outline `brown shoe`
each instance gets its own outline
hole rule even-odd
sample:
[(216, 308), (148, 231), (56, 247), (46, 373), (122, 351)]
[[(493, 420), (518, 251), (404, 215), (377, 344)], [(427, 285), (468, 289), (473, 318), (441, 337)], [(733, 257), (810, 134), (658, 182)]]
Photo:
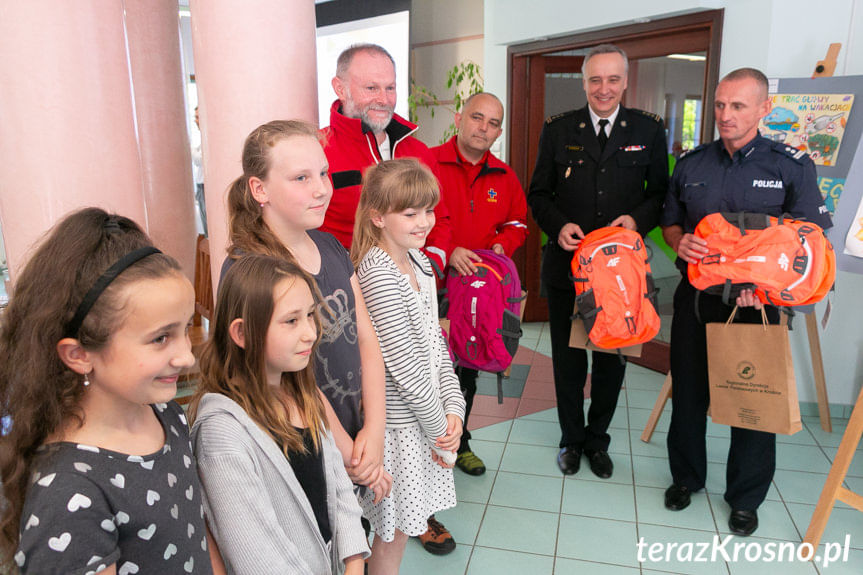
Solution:
[(450, 532), (432, 515), (428, 520), (428, 530), (424, 533), (419, 535), (419, 539), (426, 551), (436, 555), (445, 555), (450, 553), (455, 549), (456, 544)]

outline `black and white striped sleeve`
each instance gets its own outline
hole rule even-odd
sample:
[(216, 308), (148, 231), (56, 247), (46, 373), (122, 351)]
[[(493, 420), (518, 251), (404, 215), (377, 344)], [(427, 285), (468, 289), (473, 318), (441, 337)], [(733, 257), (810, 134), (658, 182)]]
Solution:
[(388, 380), (397, 390), (403, 405), (393, 405), (387, 401), (387, 420), (397, 424), (402, 417), (409, 421), (411, 413), (418, 420), (423, 431), (432, 443), (438, 437), (445, 435), (447, 427), (443, 405), (432, 382), (429, 341), (422, 335), (414, 333), (417, 319), (422, 317), (408, 280), (382, 262), (376, 262), (372, 259), (364, 261), (356, 272), (364, 298), (379, 340)]

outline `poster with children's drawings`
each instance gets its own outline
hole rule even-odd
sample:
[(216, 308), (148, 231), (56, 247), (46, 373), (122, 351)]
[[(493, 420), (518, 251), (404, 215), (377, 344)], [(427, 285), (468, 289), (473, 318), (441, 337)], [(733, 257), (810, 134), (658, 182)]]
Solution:
[(818, 166), (836, 166), (840, 149), (854, 100), (854, 94), (824, 94), (780, 93), (771, 95), (772, 111), (762, 119), (760, 127), (762, 135), (793, 148), (807, 152)]
[(763, 120), (760, 126), (761, 133), (792, 148), (806, 151), (816, 163), (817, 182), (833, 221), (833, 227), (825, 232), (833, 244), (837, 258), (837, 267), (846, 272), (863, 274), (863, 146), (859, 145), (863, 136), (863, 104), (859, 104), (854, 111), (854, 100), (863, 97), (863, 75), (814, 78), (781, 78), (773, 80), (770, 85), (771, 111)]

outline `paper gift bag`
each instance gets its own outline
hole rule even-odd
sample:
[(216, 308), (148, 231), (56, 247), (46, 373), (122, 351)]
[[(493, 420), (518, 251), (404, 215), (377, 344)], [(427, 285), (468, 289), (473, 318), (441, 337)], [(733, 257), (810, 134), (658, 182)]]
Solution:
[(716, 423), (792, 436), (802, 428), (796, 384), (787, 325), (768, 325), (762, 309), (762, 324), (739, 324), (731, 323), (737, 308), (726, 323), (707, 323), (706, 328), (711, 418)]
[[(600, 348), (591, 342), (585, 328), (582, 320), (579, 316), (572, 320), (571, 332), (569, 342), (569, 347), (611, 353), (616, 353), (618, 350), (623, 356), (637, 357), (641, 357), (642, 351), (642, 344), (616, 349), (606, 349)], [(577, 306), (573, 310), (573, 316), (578, 312)]]

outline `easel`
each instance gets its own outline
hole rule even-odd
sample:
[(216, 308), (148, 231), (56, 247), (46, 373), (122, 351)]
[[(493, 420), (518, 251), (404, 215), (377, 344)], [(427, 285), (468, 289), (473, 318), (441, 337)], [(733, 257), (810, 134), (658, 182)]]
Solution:
[(813, 548), (817, 548), (826, 526), (833, 508), (837, 500), (841, 501), (863, 512), (863, 496), (841, 486), (863, 435), (863, 389), (861, 389), (851, 416), (812, 517), (803, 542), (812, 544)]
[[(862, 388), (844, 434), (804, 538), (804, 542), (811, 544), (813, 548), (817, 549), (833, 508), (837, 500), (846, 503), (863, 513), (863, 496), (841, 486), (863, 435), (863, 390)], [(826, 60), (819, 61), (813, 74), (813, 78), (818, 77), (832, 76), (841, 44), (830, 44)], [(807, 315), (807, 328), (811, 319), (814, 324), (814, 317)], [(812, 345), (811, 336), (812, 331), (810, 328), (810, 346)]]
[[(819, 408), (819, 414), (822, 430), (832, 434), (832, 428), (823, 362), (816, 318), (814, 310), (810, 314), (805, 314), (808, 338), (815, 382), (816, 395)], [(649, 443), (662, 412), (667, 402), (671, 397), (672, 382), (670, 371), (666, 377), (648, 420), (641, 436), (642, 442)], [(782, 314), (782, 322), (787, 321), (787, 316)]]

